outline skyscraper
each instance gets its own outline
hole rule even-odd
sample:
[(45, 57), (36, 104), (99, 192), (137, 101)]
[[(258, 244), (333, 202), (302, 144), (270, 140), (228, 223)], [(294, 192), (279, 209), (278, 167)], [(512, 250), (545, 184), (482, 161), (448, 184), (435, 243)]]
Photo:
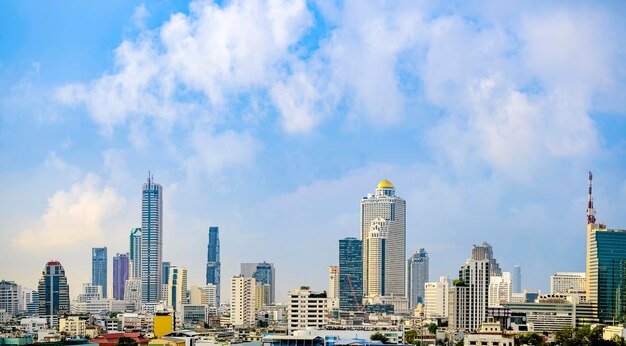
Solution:
[(141, 278), (141, 239), (142, 233), (141, 228), (135, 228), (131, 230), (130, 236), (130, 240), (129, 265), (130, 266), (129, 277), (136, 278)]
[[(406, 252), (406, 212), (406, 202), (395, 195), (395, 188), (391, 182), (383, 180), (378, 185), (374, 194), (370, 194), (361, 200), (360, 223), (361, 241), (362, 239), (363, 282), (364, 296), (385, 295), (405, 296)], [(371, 245), (368, 240), (371, 234), (385, 237), (373, 240)], [(380, 251), (384, 243), (384, 251)], [(375, 232), (376, 228), (382, 231)], [(369, 268), (371, 263), (374, 268)], [(370, 293), (370, 288), (375, 291)], [(376, 254), (380, 252), (380, 258)]]
[(38, 287), (39, 303), (39, 315), (47, 318), (50, 326), (56, 326), (58, 322), (58, 315), (70, 312), (69, 287), (63, 266), (57, 261), (49, 261), (42, 272), (42, 276), (39, 281)]
[(608, 229), (604, 223), (596, 224), (596, 213), (593, 205), (592, 190), (592, 175), (589, 171), (589, 183), (587, 217), (588, 221), (587, 228), (586, 289), (587, 301), (596, 304), (598, 316), (601, 322), (621, 322), (626, 321), (626, 301), (624, 297), (626, 292), (626, 230), (614, 229)]
[(206, 274), (206, 284), (212, 284), (216, 286), (216, 295), (217, 305), (219, 308), (220, 302), (220, 289), (221, 273), (220, 252), (219, 231), (219, 227), (209, 227), (208, 236), (207, 261)]
[(339, 299), (340, 286), (339, 281), (339, 267), (337, 266), (330, 266), (329, 269), (329, 286), (328, 297), (331, 299)]
[(407, 261), (407, 294), (410, 308), (412, 309), (416, 307), (418, 303), (424, 303), (425, 289), (425, 285), (429, 280), (429, 255), (422, 247), (420, 250), (415, 252)]
[(275, 271), (273, 263), (269, 263), (265, 262), (259, 263), (241, 263), (240, 267), (241, 271), (241, 275), (245, 277), (252, 277), (256, 279), (257, 284), (270, 284), (270, 304), (273, 304), (275, 301)]
[(521, 293), (522, 291), (522, 283), (521, 268), (518, 264), (513, 267), (513, 275), (512, 279), (513, 289), (513, 293)]
[(168, 305), (173, 307), (175, 310), (179, 309), (181, 304), (186, 304), (187, 286), (187, 272), (186, 268), (177, 266), (169, 266), (168, 285), (168, 295), (167, 299)]
[(344, 312), (359, 311), (362, 305), (363, 289), (363, 282), (362, 277), (363, 273), (362, 248), (362, 242), (355, 238), (347, 238), (339, 240), (339, 309)]
[(92, 248), (92, 284), (102, 287), (102, 294), (103, 298), (107, 298), (107, 266), (108, 262), (107, 257), (107, 250), (106, 246), (101, 248)]
[(162, 284), (169, 284), (169, 275), (171, 264), (170, 262), (162, 262)]
[(253, 327), (256, 323), (256, 280), (253, 278), (249, 278), (239, 275), (241, 276), (236, 276), (231, 279), (231, 304), (230, 321), (233, 326), (242, 327)]
[[(449, 302), (451, 308), (449, 311), (449, 326), (454, 329), (471, 330), (478, 328), (485, 319), (488, 305), (488, 292), (490, 281), (490, 260), (487, 258), (479, 259), (471, 258), (459, 269), (459, 279), (453, 281), (453, 287), (450, 289)], [(474, 257), (474, 251), (471, 256)]]
[(18, 308), (20, 304), (19, 297), (18, 298), (20, 288), (18, 286), (15, 282), (2, 280), (0, 283), (0, 310), (3, 310), (13, 316), (18, 312)]
[(120, 300), (124, 300), (124, 294), (126, 282), (129, 277), (129, 254), (127, 253), (121, 254), (117, 253), (113, 258), (113, 299)]
[(141, 297), (143, 303), (156, 303), (161, 299), (162, 279), (162, 233), (163, 213), (162, 200), (163, 198), (161, 185), (154, 182), (153, 176), (149, 176), (146, 183), (143, 184), (142, 191), (142, 201), (141, 256), (141, 286), (142, 292)]
[(493, 255), (493, 250), (491, 244), (484, 242), (479, 245), (473, 245), (471, 258), (477, 260), (487, 259), (490, 263), (490, 276), (502, 276), (502, 271), (499, 265)]

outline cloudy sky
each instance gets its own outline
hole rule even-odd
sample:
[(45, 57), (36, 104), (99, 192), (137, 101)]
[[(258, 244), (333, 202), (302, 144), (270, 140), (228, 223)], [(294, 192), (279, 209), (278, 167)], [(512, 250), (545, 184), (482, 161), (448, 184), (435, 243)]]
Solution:
[(459, 267), (469, 256), (472, 244), (488, 241), (505, 271), (520, 263), (524, 288), (548, 290), (550, 274), (557, 271), (584, 271), (587, 170), (593, 170), (598, 218), (614, 228), (626, 228), (626, 6), (625, 2), (521, 1), (495, 6), (496, 2), (360, 1), (194, 1), (187, 3), (120, 1), (91, 2), (3, 1), (0, 5), (0, 259), (0, 277), (34, 288), (46, 260), (57, 259), (64, 265), (74, 296), (82, 283), (90, 281), (90, 247), (107, 245), (110, 254), (127, 251), (129, 230), (140, 225), (140, 190), (150, 170), (165, 189), (164, 259), (189, 268), (190, 285), (203, 284), (208, 225), (220, 226), (223, 282), (238, 273), (240, 262), (266, 261), (276, 263), (279, 298), (303, 283), (320, 290), (327, 289), (327, 266), (337, 263), (338, 238), (358, 236), (359, 202), (384, 177), (395, 183), (397, 194), (407, 200), (407, 255), (423, 246), (431, 255), (430, 277), (455, 276)]

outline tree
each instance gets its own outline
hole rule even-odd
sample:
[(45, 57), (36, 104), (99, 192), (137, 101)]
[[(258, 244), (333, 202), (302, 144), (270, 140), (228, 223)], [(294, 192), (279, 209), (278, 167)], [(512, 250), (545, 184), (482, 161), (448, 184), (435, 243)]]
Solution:
[(519, 340), (520, 344), (525, 345), (545, 345), (544, 339), (543, 336), (534, 332), (530, 332), (523, 334), (519, 335)]
[(387, 344), (389, 341), (389, 340), (386, 336), (379, 332), (378, 332), (371, 335), (370, 339), (374, 341), (375, 340), (381, 341), (383, 344)]
[(132, 338), (124, 336), (123, 336), (119, 338), (117, 344), (115, 345), (122, 346), (136, 346), (138, 345), (137, 341), (136, 341)]
[(430, 324), (429, 324), (427, 328), (430, 334), (436, 334), (436, 332), (438, 328), (437, 324), (433, 323), (432, 323)]
[(409, 330), (405, 332), (405, 341), (409, 344), (413, 344), (417, 337), (417, 331), (415, 330)]

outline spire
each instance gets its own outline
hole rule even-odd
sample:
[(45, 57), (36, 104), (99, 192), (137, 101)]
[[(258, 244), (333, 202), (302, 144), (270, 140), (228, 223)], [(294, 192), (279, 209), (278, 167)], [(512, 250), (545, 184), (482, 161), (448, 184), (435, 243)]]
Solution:
[(593, 205), (592, 190), (592, 173), (593, 172), (589, 171), (589, 176), (588, 197), (588, 205), (587, 212), (588, 224), (595, 224), (596, 220), (595, 216), (596, 212), (594, 209)]

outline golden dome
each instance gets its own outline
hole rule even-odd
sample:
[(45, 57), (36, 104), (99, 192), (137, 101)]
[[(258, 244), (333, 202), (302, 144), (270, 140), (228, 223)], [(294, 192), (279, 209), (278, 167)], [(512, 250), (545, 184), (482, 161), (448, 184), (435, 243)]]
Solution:
[(378, 189), (393, 189), (394, 187), (394, 185), (389, 181), (385, 179), (380, 182), (379, 183), (377, 186)]

